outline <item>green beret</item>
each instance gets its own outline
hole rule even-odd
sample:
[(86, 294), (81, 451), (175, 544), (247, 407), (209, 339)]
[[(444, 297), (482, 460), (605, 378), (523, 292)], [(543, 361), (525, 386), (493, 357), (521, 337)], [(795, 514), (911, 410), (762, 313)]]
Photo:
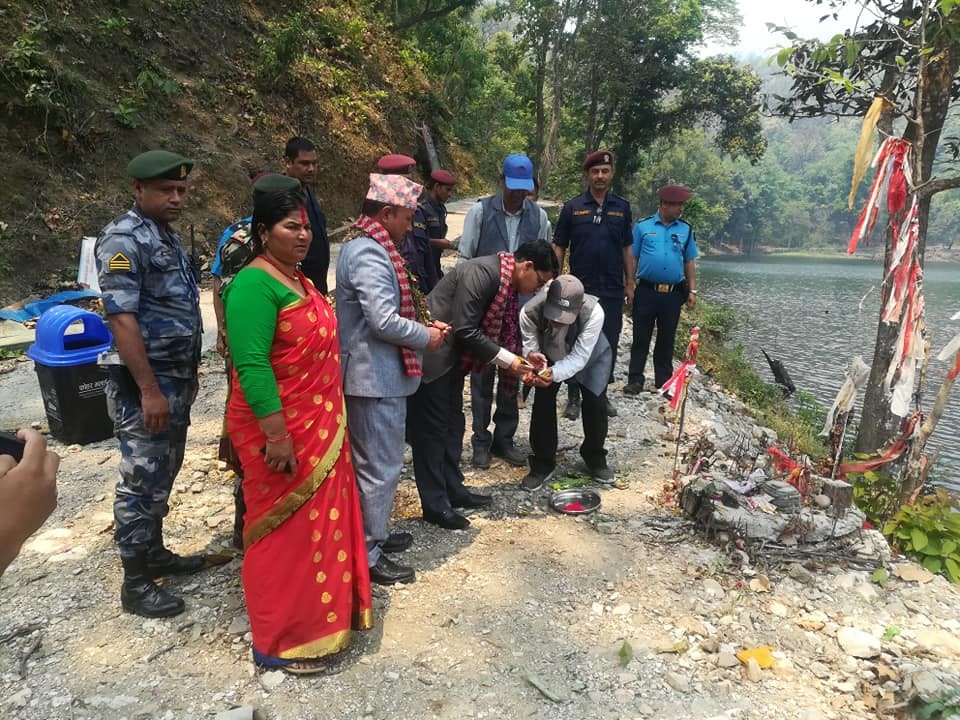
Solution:
[(253, 186), (253, 190), (255, 194), (265, 194), (270, 193), (296, 191), (300, 190), (301, 185), (298, 179), (286, 175), (274, 173), (268, 173), (257, 179)]
[(184, 180), (193, 168), (194, 162), (178, 154), (160, 150), (151, 150), (138, 155), (127, 164), (127, 174), (134, 179), (143, 180), (159, 179)]

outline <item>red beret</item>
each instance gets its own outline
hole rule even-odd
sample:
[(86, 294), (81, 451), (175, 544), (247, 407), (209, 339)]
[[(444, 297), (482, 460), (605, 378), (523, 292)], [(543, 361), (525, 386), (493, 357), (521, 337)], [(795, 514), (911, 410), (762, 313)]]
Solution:
[(685, 186), (678, 184), (669, 184), (660, 188), (657, 193), (657, 197), (662, 201), (674, 203), (682, 203), (687, 201), (692, 196), (693, 192)]
[(450, 172), (440, 169), (442, 170), (436, 170), (431, 172), (430, 177), (435, 183), (448, 186), (453, 186), (457, 184), (457, 178)]
[(587, 155), (584, 161), (583, 166), (584, 171), (588, 170), (595, 165), (604, 164), (612, 165), (614, 160), (613, 154), (608, 150), (598, 150)]
[(384, 174), (396, 174), (409, 172), (416, 164), (415, 158), (400, 154), (389, 154), (380, 158), (377, 163), (377, 167), (380, 172)]

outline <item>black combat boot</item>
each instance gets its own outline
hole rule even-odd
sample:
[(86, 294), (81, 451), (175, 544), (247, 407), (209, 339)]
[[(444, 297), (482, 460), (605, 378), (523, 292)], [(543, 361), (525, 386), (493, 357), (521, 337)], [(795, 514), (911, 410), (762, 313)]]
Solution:
[(147, 570), (150, 577), (155, 579), (168, 575), (181, 575), (194, 573), (206, 567), (206, 559), (201, 555), (180, 556), (174, 553), (164, 546), (162, 536), (162, 520), (158, 522), (156, 539), (149, 547), (146, 554)]
[(184, 601), (155, 584), (147, 569), (147, 557), (144, 551), (135, 555), (121, 558), (124, 570), (124, 578), (121, 590), (121, 604), (124, 611), (147, 618), (171, 617), (182, 613), (185, 608)]

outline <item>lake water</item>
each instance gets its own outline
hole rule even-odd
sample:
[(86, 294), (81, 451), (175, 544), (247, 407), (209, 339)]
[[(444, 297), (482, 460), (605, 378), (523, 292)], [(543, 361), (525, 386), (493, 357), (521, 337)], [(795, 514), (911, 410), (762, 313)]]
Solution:
[[(807, 259), (803, 258), (711, 259), (698, 260), (700, 296), (710, 302), (727, 303), (735, 308), (741, 321), (734, 335), (745, 346), (747, 358), (764, 379), (772, 382), (772, 374), (759, 348), (765, 349), (772, 358), (782, 359), (797, 388), (811, 393), (819, 403), (829, 408), (843, 381), (845, 370), (852, 356), (859, 353), (867, 364), (871, 363), (879, 310), (879, 289), (883, 271), (880, 263), (854, 259)], [(950, 317), (960, 309), (960, 265), (927, 263), (924, 276), (928, 337), (932, 342), (932, 356), (936, 356), (948, 340), (960, 331), (960, 321), (950, 321)], [(944, 414), (927, 447), (928, 452), (939, 446), (941, 454), (932, 474), (938, 482), (960, 490), (960, 386), (955, 386)], [(932, 359), (924, 396), (924, 410), (928, 410), (949, 364)]]

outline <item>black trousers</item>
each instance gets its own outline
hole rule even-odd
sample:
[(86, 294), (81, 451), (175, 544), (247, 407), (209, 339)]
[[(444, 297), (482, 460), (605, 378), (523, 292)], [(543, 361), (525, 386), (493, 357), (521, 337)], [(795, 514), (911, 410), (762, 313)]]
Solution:
[(660, 293), (652, 288), (638, 285), (635, 292), (633, 306), (633, 336), (628, 377), (628, 382), (643, 384), (646, 363), (653, 332), (656, 326), (657, 336), (653, 353), (654, 375), (655, 386), (659, 388), (673, 375), (674, 344), (681, 311), (685, 298), (681, 290), (668, 293)]
[[(602, 332), (610, 345), (613, 355), (608, 383), (612, 383), (614, 379), (614, 372), (620, 335), (622, 331), (623, 303), (622, 297), (598, 297), (598, 301), (604, 312), (604, 320)], [(567, 381), (570, 397), (579, 397), (579, 385), (575, 379)]]
[[(556, 400), (560, 385), (555, 383), (548, 387), (535, 389), (529, 436), (532, 454), (528, 457), (531, 472), (538, 475), (546, 475), (555, 468), (558, 441)], [(606, 408), (606, 390), (599, 397), (580, 385), (582, 394), (581, 416), (584, 434), (584, 440), (579, 452), (590, 469), (606, 468), (606, 451), (604, 447), (608, 429), (608, 418)]]
[[(514, 444), (514, 438), (519, 422), (519, 411), (517, 401), (518, 382), (514, 382), (510, 391), (505, 390), (503, 379), (503, 372), (493, 365), (487, 365), (482, 371), (471, 373), (472, 446), (488, 449), (492, 446), (502, 449), (508, 448)], [(497, 387), (496, 394), (496, 410), (493, 409), (494, 399), (494, 382), (495, 378)], [(491, 420), (491, 413), (494, 426), (493, 434), (488, 430)]]
[(413, 452), (413, 461), (416, 483), (424, 512), (441, 513), (451, 510), (451, 503), (466, 498), (468, 492), (463, 483), (464, 477), (459, 466), (465, 429), (465, 420), (462, 407), (464, 372), (455, 367), (431, 383), (424, 383), (408, 401), (408, 431)]

